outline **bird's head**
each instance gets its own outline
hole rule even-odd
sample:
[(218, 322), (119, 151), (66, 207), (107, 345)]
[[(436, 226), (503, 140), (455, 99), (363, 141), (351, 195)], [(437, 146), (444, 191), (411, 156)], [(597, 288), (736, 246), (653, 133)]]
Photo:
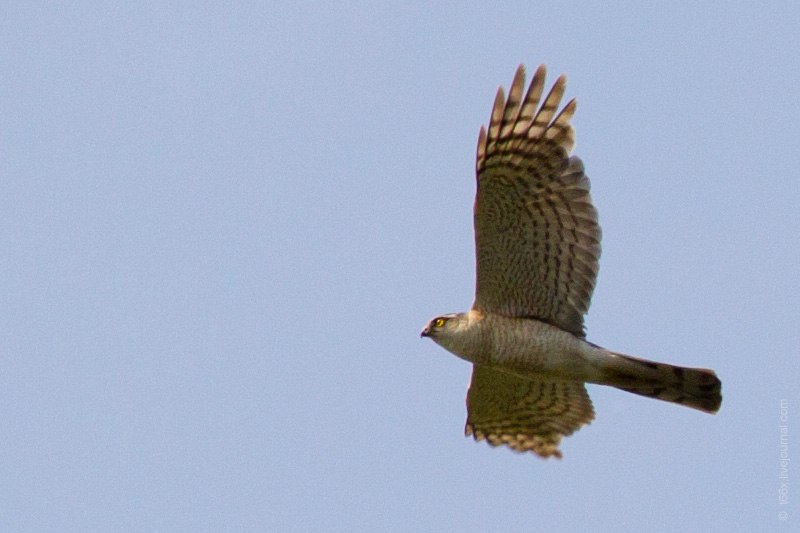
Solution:
[(480, 314), (473, 310), (469, 312), (442, 315), (432, 319), (421, 332), (421, 337), (428, 337), (447, 350), (465, 360), (472, 361), (477, 354), (476, 349), (480, 348), (480, 328), (476, 326), (481, 319)]
[(439, 316), (431, 319), (422, 331), (420, 337), (429, 337), (438, 342), (440, 339), (445, 338), (450, 334), (459, 330), (463, 320), (464, 313), (453, 313)]

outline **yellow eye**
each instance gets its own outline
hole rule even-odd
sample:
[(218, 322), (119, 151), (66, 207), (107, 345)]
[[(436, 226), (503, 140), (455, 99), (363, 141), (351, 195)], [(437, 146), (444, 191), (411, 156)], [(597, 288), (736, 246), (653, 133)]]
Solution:
[(442, 327), (445, 323), (447, 321), (443, 318), (436, 318), (434, 322), (434, 326), (438, 328)]

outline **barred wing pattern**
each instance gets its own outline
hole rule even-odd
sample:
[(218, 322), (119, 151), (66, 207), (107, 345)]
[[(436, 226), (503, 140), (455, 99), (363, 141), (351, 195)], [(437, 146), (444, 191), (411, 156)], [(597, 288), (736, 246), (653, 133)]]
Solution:
[(600, 230), (589, 192), (589, 182), (580, 159), (568, 156), (574, 144), (574, 132), (570, 122), (577, 106), (573, 99), (554, 117), (565, 89), (565, 76), (559, 77), (539, 108), (545, 76), (545, 66), (540, 66), (533, 77), (527, 94), (522, 98), (525, 80), (524, 67), (519, 66), (506, 101), (502, 87), (498, 91), (487, 132), (481, 127), (477, 151), (477, 192), (474, 211), (477, 273), (474, 309), (508, 316), (534, 318), (584, 337), (583, 316), (588, 309), (597, 274), (600, 251)]
[(562, 437), (569, 435), (594, 418), (592, 404), (583, 383), (575, 381), (563, 381), (542, 379), (532, 380), (501, 372), (474, 364), (472, 378), (467, 397), (468, 418), (465, 429), (466, 436), (472, 435), (476, 441), (485, 440), (494, 446), (506, 445), (518, 452), (531, 451), (543, 457), (562, 457), (558, 447)]
[[(555, 115), (565, 89), (565, 78), (560, 76), (540, 106), (545, 78), (544, 65), (536, 71), (526, 95), (522, 97), (525, 81), (524, 67), (519, 66), (506, 101), (502, 88), (498, 89), (488, 129), (480, 131), (477, 152), (477, 192), (474, 211), (477, 275), (474, 309), (508, 316), (538, 319), (584, 337), (583, 316), (588, 309), (597, 274), (600, 251), (600, 230), (589, 193), (589, 182), (580, 159), (568, 156), (574, 144), (574, 131), (570, 122), (576, 108), (575, 100), (570, 101), (559, 114)], [(558, 447), (562, 437), (571, 434), (595, 417), (584, 383), (541, 379), (528, 379), (475, 365), (467, 399), (468, 417), (465, 432), (478, 440), (486, 440), (493, 445), (506, 445), (519, 452), (530, 451), (544, 457), (561, 457)]]

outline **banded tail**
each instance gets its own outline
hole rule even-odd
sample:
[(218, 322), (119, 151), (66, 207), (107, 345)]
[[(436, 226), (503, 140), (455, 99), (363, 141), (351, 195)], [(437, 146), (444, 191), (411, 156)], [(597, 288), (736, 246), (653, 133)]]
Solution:
[(721, 403), (721, 383), (712, 369), (705, 369), (681, 367), (637, 358), (614, 352), (607, 352), (615, 357), (614, 362), (604, 369), (604, 380), (602, 384), (609, 385), (631, 393), (679, 404), (713, 414), (719, 410)]

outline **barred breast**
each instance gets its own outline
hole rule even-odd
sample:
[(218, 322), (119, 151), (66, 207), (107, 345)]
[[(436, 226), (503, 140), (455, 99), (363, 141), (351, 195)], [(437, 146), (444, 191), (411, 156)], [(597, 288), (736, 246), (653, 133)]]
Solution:
[(488, 314), (474, 325), (479, 331), (478, 336), (482, 341), (486, 358), (484, 363), (496, 368), (525, 376), (533, 374), (549, 376), (547, 377), (590, 381), (600, 375), (593, 361), (598, 355), (594, 346), (570, 333), (544, 322), (533, 319), (504, 317), (499, 315)]

